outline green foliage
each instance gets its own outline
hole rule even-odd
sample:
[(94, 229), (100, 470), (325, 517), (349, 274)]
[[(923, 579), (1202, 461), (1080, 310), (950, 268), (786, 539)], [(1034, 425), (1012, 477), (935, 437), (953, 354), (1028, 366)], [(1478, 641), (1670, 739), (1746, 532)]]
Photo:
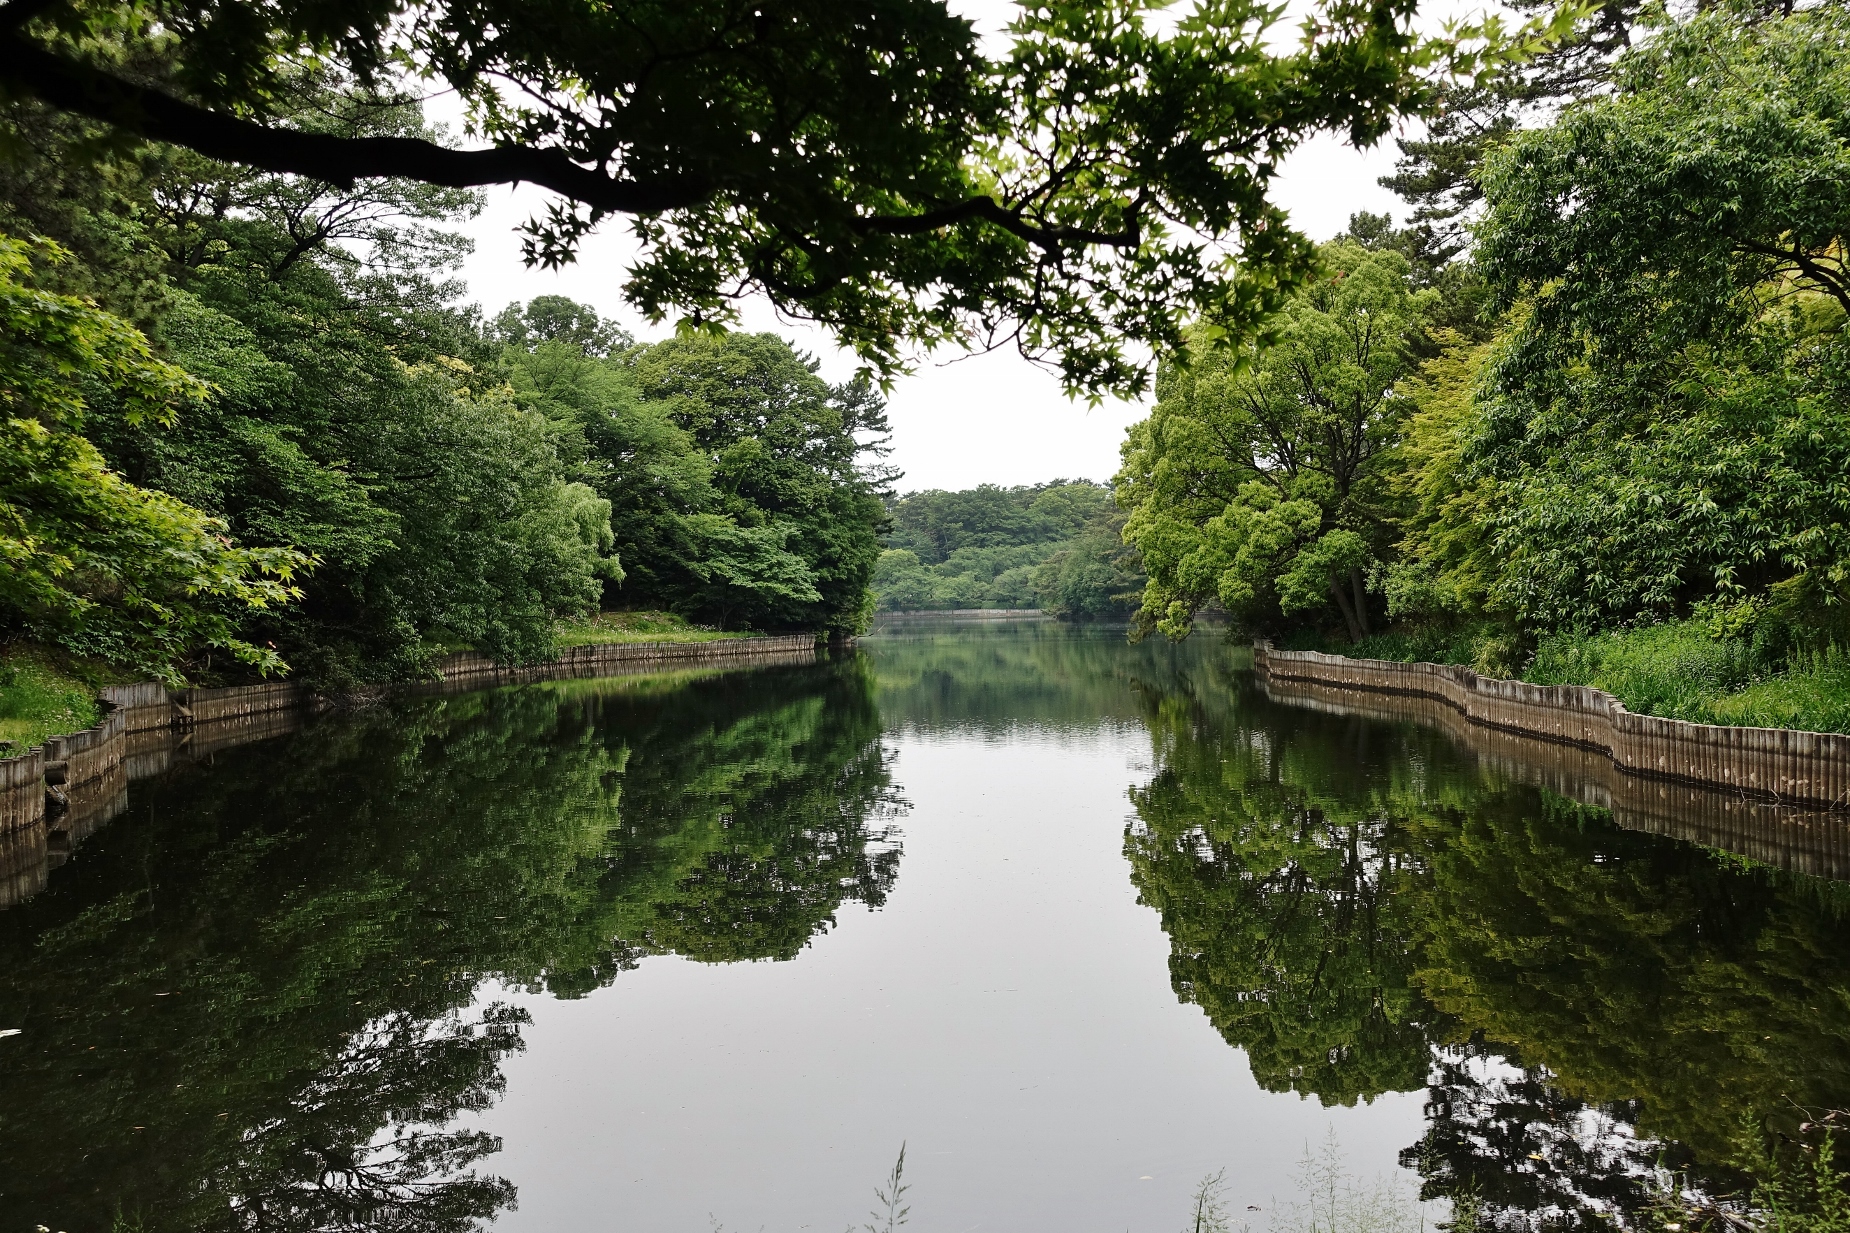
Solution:
[(1185, 636), (1197, 611), (1216, 600), (1247, 629), (1265, 631), (1296, 613), (1336, 608), (1353, 641), (1371, 630), (1365, 576), (1390, 551), (1398, 497), (1391, 482), (1393, 453), (1409, 408), (1396, 386), (1413, 368), (1412, 346), (1434, 294), (1414, 292), (1406, 259), (1397, 253), (1338, 241), (1320, 251), (1324, 272), (1285, 307), (1275, 344), (1166, 367), (1152, 416), (1132, 429), (1118, 482), (1129, 517), (1123, 534), (1141, 552), (1150, 576), (1139, 619), (1173, 637)]
[[(0, 527), (0, 627), (177, 682), (180, 662), (197, 651), (216, 647), (267, 674), (285, 666), (275, 651), (239, 635), (238, 615), (280, 606), (301, 593), (290, 581), (312, 559), (290, 548), (240, 548), (226, 538), (227, 524), (166, 494), (136, 487), (114, 472), (80, 430), (98, 391), (129, 421), (171, 421), (180, 407), (198, 404), (206, 392), (202, 383), (153, 356), (145, 338), (126, 323), (84, 301), (31, 288), (30, 246), (0, 235)], [(63, 254), (53, 245), (40, 245), (43, 258), (56, 262)]]
[[(1134, 391), (1144, 384), (1143, 352), (1181, 347), (1186, 322), (1206, 318), (1245, 338), (1311, 270), (1312, 248), (1268, 197), (1276, 167), (1305, 138), (1332, 131), (1365, 146), (1434, 102), (1440, 81), (1472, 80), (1568, 26), (1564, 18), (1512, 34), (1498, 20), (1419, 36), (1412, 3), (1322, 2), (1296, 38), (1281, 37), (1282, 10), (1251, 0), (1206, 0), (1175, 24), (1159, 21), (1149, 0), (1024, 5), (996, 59), (983, 55), (970, 24), (931, 0), (765, 0), (746, 16), (729, 0), (627, 0), (617, 10), (552, 3), (538, 17), (528, 3), (276, 6), (179, 1), (160, 9), (96, 0), (22, 10), (0, 34), (0, 82), (17, 94), (229, 161), (326, 180), (397, 176), (450, 186), (533, 181), (565, 199), (528, 227), (528, 259), (557, 266), (604, 217), (627, 214), (644, 247), (623, 291), (653, 321), (684, 312), (694, 325), (729, 322), (746, 288), (764, 292), (780, 310), (822, 321), (884, 376), (899, 372), (907, 341), (932, 345), (1012, 338), (1025, 353), (1054, 361), (1075, 391)], [(378, 134), (313, 123), (294, 107), (304, 64), (325, 64), (362, 97), (419, 77), (456, 94), (487, 151), (454, 151), (414, 133)]]
[(585, 357), (601, 358), (633, 346), (633, 340), (620, 327), (599, 317), (594, 309), (558, 295), (538, 296), (524, 307), (516, 303), (508, 305), (491, 323), (490, 332), (499, 342), (522, 350), (533, 351), (549, 342)]
[(1850, 658), (1835, 646), (1794, 656), (1775, 655), (1750, 638), (1718, 636), (1709, 620), (1691, 619), (1593, 635), (1565, 632), (1543, 637), (1523, 678), (1543, 684), (1586, 684), (1614, 694), (1629, 710), (1695, 722), (1850, 732)]
[(961, 491), (929, 490), (913, 493), (891, 503), (892, 529), (886, 540), (892, 548), (913, 551), (924, 565), (939, 565), (962, 550), (1009, 548), (1060, 542), (1072, 537), (1111, 503), (1110, 489), (1089, 482), (1056, 480), (1050, 483), (1009, 488), (988, 484)]
[(1123, 540), (1126, 514), (1114, 504), (1096, 513), (1079, 535), (1060, 547), (1031, 573), (1030, 579), (1039, 608), (1054, 615), (1082, 619), (1116, 619), (1128, 615), (1147, 582), (1137, 550)]
[(603, 611), (594, 616), (560, 621), (555, 639), (561, 647), (636, 642), (698, 642), (722, 640), (744, 636), (693, 625), (674, 613), (647, 611)]
[[(1850, 1193), (1843, 1168), (1836, 1161), (1845, 1114), (1838, 1109), (1820, 1114), (1817, 1122), (1804, 1124), (1790, 1142), (1778, 1142), (1760, 1128), (1748, 1124), (1741, 1135), (1741, 1163), (1754, 1182), (1745, 1205), (1765, 1227), (1785, 1233), (1841, 1233), (1850, 1227)], [(1675, 1222), (1701, 1229), (1720, 1223), (1723, 1212), (1687, 1204), (1676, 1194), (1664, 1204), (1664, 1224)]]
[[(1682, 16), (1615, 3), (1522, 75), (1453, 102), (1465, 110), (1410, 146), (1398, 185), (1423, 204), (1415, 226), (1397, 231), (1385, 217), (1358, 215), (1332, 250), (1406, 262), (1399, 309), (1355, 297), (1354, 257), (1334, 258), (1342, 290), (1327, 309), (1301, 292), (1273, 347), (1253, 349), (1245, 364), (1171, 366), (1152, 417), (1133, 434), (1120, 487), (1132, 513), (1126, 529), (1152, 571), (1140, 622), (1179, 637), (1203, 605), (1223, 605), (1242, 629), (1296, 646), (1335, 646), (1328, 606), (1339, 608), (1350, 646), (1388, 657), (1442, 658), (1505, 677), (1523, 672), (1540, 640), (1544, 678), (1603, 679), (1641, 708), (1693, 718), (1842, 726), (1833, 647), (1850, 644), (1850, 420), (1850, 289), (1840, 182), (1850, 147), (1849, 19), (1841, 6), (1709, 5)], [(1364, 336), (1386, 323), (1379, 363), (1332, 370), (1318, 334)], [(1482, 186), (1485, 211), (1472, 260), (1447, 262), (1448, 235)], [(1604, 669), (1563, 667), (1558, 652), (1593, 653), (1600, 638), (1628, 647)], [(1540, 128), (1518, 130), (1523, 107), (1546, 99), (1572, 102)], [(1355, 497), (1322, 457), (1360, 459), (1367, 483)], [(1739, 642), (1747, 658), (1716, 676), (1717, 640)], [(1379, 391), (1377, 411), (1336, 414), (1358, 390)], [(1375, 594), (1386, 602), (1387, 636), (1377, 633)], [(1713, 627), (1714, 640), (1682, 628), (1686, 619)], [(1634, 22), (1650, 35), (1626, 51)], [(1366, 430), (1331, 433), (1343, 416)]]
[(92, 673), (77, 674), (68, 663), (38, 647), (13, 642), (0, 654), (0, 757), (14, 757), (42, 743), (47, 737), (80, 731), (97, 723), (101, 717), (97, 699), (97, 685)]
[(1496, 485), (1467, 465), (1466, 454), (1477, 426), (1478, 396), (1492, 344), (1471, 345), (1457, 333), (1441, 332), (1436, 340), (1443, 349), (1406, 382), (1406, 394), (1414, 408), (1400, 445), (1400, 465), (1392, 481), (1406, 505), (1398, 554), (1382, 574), (1388, 616), (1396, 619), (1432, 622), (1467, 621), (1486, 612), (1502, 566), (1485, 533)]
[(1050, 483), (1006, 488), (988, 484), (957, 492), (930, 490), (913, 493), (888, 504), (893, 526), (876, 568), (873, 589), (878, 607), (898, 611), (969, 608), (1040, 608), (1056, 615), (1098, 619), (1124, 616), (1127, 594), (1143, 584), (1135, 556), (1120, 538), (1123, 519), (1108, 487), (1089, 482), (1056, 480)]
[(626, 574), (604, 596), (615, 604), (666, 606), (695, 620), (736, 627), (857, 632), (864, 624), (882, 514), (879, 469), (860, 466), (861, 456), (884, 451), (884, 406), (864, 378), (833, 388), (816, 376), (816, 364), (773, 335), (691, 335), (602, 355), (616, 336), (588, 310), (554, 296), (534, 302), (517, 321), (524, 343), (509, 342), (503, 355), (517, 402), (546, 416), (570, 474), (610, 502)]
[(1615, 96), (1570, 109), (1554, 126), (1519, 136), (1493, 156), (1484, 177), (1490, 206), (1477, 253), (1503, 301), (1524, 307), (1490, 374), (1491, 392), (1471, 452), (1475, 467), (1498, 482), (1488, 542), (1505, 565), (1492, 597), (1546, 627), (1679, 614), (1700, 599), (1760, 596), (1782, 581), (1808, 590), (1819, 609), (1841, 604), (1850, 578), (1850, 510), (1841, 480), (1850, 458), (1842, 407), (1850, 384), (1850, 352), (1843, 324), (1850, 301), (1842, 250), (1850, 215), (1834, 190), (1850, 157), (1850, 72), (1841, 51), (1850, 23), (1841, 6), (1823, 5), (1761, 20), (1721, 5), (1681, 20), (1660, 19), (1651, 39), (1620, 62)]
[[(468, 245), (445, 227), (479, 206), (475, 195), (399, 179), (340, 186), (213, 164), (183, 150), (110, 151), (93, 130), (21, 103), (0, 119), (0, 214), (60, 230), (88, 260), (33, 275), (111, 294), (143, 316), (150, 337), (58, 323), (55, 294), (36, 289), (14, 307), (99, 372), (114, 363), (118, 388), (81, 392), (82, 433), (12, 450), (19, 463), (56, 446), (73, 483), (103, 505), (61, 514), (79, 530), (103, 518), (140, 520), (140, 535), (95, 535), (80, 574), (142, 606), (176, 588), (171, 562), (120, 559), (143, 541), (191, 535), (202, 610), (226, 614), (209, 636), (166, 618), (163, 639), (132, 646), (98, 615), (81, 651), (127, 657), (167, 677), (236, 674), (239, 659), (211, 649), (261, 648), (257, 667), (282, 664), (324, 690), (426, 674), (436, 651), (468, 646), (517, 663), (551, 655), (557, 623), (594, 614), (602, 603), (668, 607), (699, 620), (757, 627), (853, 630), (866, 609), (882, 474), (856, 465), (885, 429), (879, 400), (865, 380), (831, 390), (778, 339), (703, 339), (681, 346), (721, 357), (713, 371), (659, 397), (641, 388), (673, 368), (584, 307), (556, 295), (508, 309), (488, 327), (450, 305), (461, 286), (444, 278)], [(287, 108), (300, 126), (392, 140), (433, 136), (414, 104), (345, 91), (320, 71), (290, 78)], [(279, 544), (314, 557), (315, 571), (256, 615), (212, 573), (257, 560), (210, 538), (221, 534), (237, 544)], [(18, 365), (20, 397), (46, 398), (45, 365)], [(57, 492), (31, 495), (40, 515), (55, 514)], [(109, 584), (107, 570), (148, 577)], [(185, 414), (148, 413), (183, 401)]]
[(801, 557), (788, 550), (789, 542), (798, 529), (787, 522), (745, 527), (719, 514), (696, 514), (684, 520), (695, 547), (689, 568), (709, 592), (702, 606), (715, 608), (722, 629), (729, 615), (741, 607), (759, 611), (775, 606), (814, 604), (823, 598), (815, 585), (815, 576)]
[[(1414, 264), (1457, 270), (1453, 258), (1468, 248), (1469, 230), (1483, 200), (1481, 173), (1486, 157), (1537, 113), (1546, 115), (1571, 102), (1609, 90), (1613, 60), (1632, 44), (1634, 33), (1649, 7), (1645, 0), (1601, 0), (1584, 8), (1576, 25), (1556, 41), (1488, 81), (1461, 82), (1442, 87), (1443, 104), (1427, 122), (1423, 133), (1401, 135), (1395, 173), (1379, 180), (1413, 206), (1405, 236)], [(1507, 9), (1522, 16), (1543, 13), (1551, 7), (1543, 0), (1512, 0)]]
[[(883, 403), (864, 377), (834, 388), (816, 376), (817, 363), (772, 334), (719, 336), (689, 333), (636, 352), (628, 368), (640, 396), (658, 403), (710, 463), (715, 499), (706, 519), (689, 525), (690, 536), (725, 552), (730, 563), (706, 570), (701, 548), (689, 552), (678, 608), (694, 615), (718, 613), (761, 628), (801, 628), (853, 634), (864, 627), (870, 605), (867, 589), (879, 551), (877, 535), (884, 518), (880, 497), (883, 472), (862, 470), (857, 461), (864, 452), (881, 453), (888, 430)], [(755, 573), (762, 581), (754, 587), (734, 580)], [(715, 518), (729, 520), (734, 529), (722, 529)]]

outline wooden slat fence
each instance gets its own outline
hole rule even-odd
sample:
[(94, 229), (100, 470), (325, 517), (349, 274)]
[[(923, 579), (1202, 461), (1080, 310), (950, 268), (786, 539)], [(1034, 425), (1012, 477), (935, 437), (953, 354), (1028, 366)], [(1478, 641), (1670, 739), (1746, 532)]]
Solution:
[(1278, 651), (1263, 643), (1255, 646), (1255, 666), (1271, 679), (1308, 681), (1348, 689), (1429, 697), (1448, 704), (1472, 723), (1604, 752), (1616, 766), (1628, 773), (1726, 788), (1769, 801), (1830, 808), (1850, 808), (1850, 736), (1790, 730), (1705, 725), (1632, 713), (1607, 692), (1580, 686), (1546, 686), (1486, 677), (1462, 666), (1355, 659), (1318, 653)]

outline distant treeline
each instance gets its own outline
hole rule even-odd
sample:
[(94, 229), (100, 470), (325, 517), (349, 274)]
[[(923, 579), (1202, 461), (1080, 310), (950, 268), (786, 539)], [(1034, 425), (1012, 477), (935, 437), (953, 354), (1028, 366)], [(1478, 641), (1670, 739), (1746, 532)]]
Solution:
[(1126, 618), (1135, 608), (1145, 581), (1135, 552), (1122, 542), (1123, 517), (1108, 486), (1086, 481), (1055, 480), (1050, 483), (1006, 488), (988, 484), (961, 491), (926, 490), (888, 501), (891, 526), (873, 578), (876, 603), (882, 610), (907, 611), (982, 608), (1038, 608), (1074, 618)]

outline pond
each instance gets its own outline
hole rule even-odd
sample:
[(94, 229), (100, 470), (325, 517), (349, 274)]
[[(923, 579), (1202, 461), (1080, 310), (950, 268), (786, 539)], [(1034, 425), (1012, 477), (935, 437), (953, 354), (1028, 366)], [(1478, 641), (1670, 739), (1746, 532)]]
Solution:
[(1433, 1222), (1466, 1194), (1482, 1228), (1603, 1228), (1646, 1205), (1659, 1166), (1726, 1193), (1742, 1130), (1850, 1103), (1850, 898), (1843, 885), (1616, 823), (1611, 814), (1533, 785), (1441, 730), (1275, 702), (1254, 681), (1247, 652), (1205, 633), (1179, 646), (1047, 622), (907, 623), (814, 664), (572, 682), (398, 699), (135, 782), (126, 813), (86, 840), (38, 896), (0, 916), (0, 1071), (0, 1231), (259, 1229), (788, 1230), (862, 1224), (903, 1143), (910, 1229), (1161, 1231), (1185, 1226), (1199, 1182), (1216, 1173), (1237, 1227), (1303, 1228), (1303, 1167), (1341, 1172), (1377, 1230)]

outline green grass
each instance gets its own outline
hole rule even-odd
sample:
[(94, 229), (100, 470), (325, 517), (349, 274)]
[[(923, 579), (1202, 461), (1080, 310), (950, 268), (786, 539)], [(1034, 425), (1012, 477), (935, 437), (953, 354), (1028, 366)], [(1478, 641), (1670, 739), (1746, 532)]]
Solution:
[(1837, 648), (1800, 654), (1784, 662), (1770, 662), (1755, 654), (1746, 639), (1713, 637), (1703, 623), (1685, 620), (1596, 635), (1555, 634), (1542, 640), (1524, 678), (1539, 684), (1583, 684), (1606, 690), (1635, 712), (1704, 723), (1841, 732), (1850, 731), (1850, 655)]
[(101, 714), (96, 695), (101, 685), (109, 683), (94, 670), (68, 662), (61, 657), (29, 644), (12, 644), (0, 649), (0, 743), (0, 757), (11, 757), (28, 751), (49, 737), (84, 730), (100, 721)]
[(638, 612), (603, 612), (591, 617), (559, 622), (556, 637), (560, 648), (617, 643), (654, 643), (661, 642), (696, 643), (753, 636), (743, 632), (723, 632), (689, 623), (681, 617), (670, 613), (642, 611)]

